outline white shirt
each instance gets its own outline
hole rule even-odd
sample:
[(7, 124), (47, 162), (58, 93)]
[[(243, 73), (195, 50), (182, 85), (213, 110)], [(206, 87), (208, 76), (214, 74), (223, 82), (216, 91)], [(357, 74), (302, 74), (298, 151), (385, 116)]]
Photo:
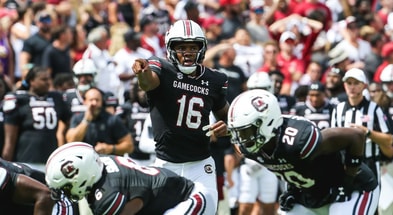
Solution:
[[(132, 66), (136, 59), (141, 58), (146, 59), (153, 55), (150, 51), (139, 47), (136, 51), (130, 51), (129, 49), (123, 48), (117, 51), (113, 57), (113, 62), (114, 60), (116, 64), (115, 71), (116, 75), (118, 76), (122, 74), (131, 74), (135, 73), (132, 70)], [(130, 90), (131, 86), (131, 80), (126, 80), (128, 81), (120, 81), (120, 90), (119, 94), (121, 94), (125, 92)], [(124, 104), (124, 99), (122, 95), (120, 98), (119, 96), (119, 104)]]
[(97, 75), (95, 76), (95, 80), (96, 86), (100, 89), (105, 92), (111, 92), (119, 98), (120, 79), (118, 77), (115, 72), (115, 64), (112, 58), (107, 50), (102, 50), (93, 44), (91, 42), (81, 58), (88, 58), (93, 60), (97, 68)]

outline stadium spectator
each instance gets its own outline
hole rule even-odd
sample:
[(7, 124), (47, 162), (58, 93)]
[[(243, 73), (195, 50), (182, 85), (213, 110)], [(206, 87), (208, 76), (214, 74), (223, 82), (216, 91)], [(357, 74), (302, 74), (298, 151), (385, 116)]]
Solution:
[(261, 44), (258, 44), (253, 42), (249, 32), (244, 28), (240, 28), (236, 30), (235, 35), (233, 39), (233, 47), (236, 51), (236, 57), (234, 63), (235, 65), (240, 67), (244, 73), (247, 78), (261, 67), (263, 62), (262, 56), (263, 52), (263, 48)]
[(378, 66), (382, 64), (383, 60), (382, 56), (381, 55), (382, 48), (386, 41), (381, 33), (376, 33), (372, 35), (371, 35), (369, 40), (372, 50), (372, 52), (367, 55), (366, 56), (364, 60), (365, 65), (364, 70), (365, 73), (368, 79), (368, 80), (372, 81), (374, 77), (374, 75)]
[(43, 10), (36, 13), (35, 17), (34, 22), (40, 30), (37, 33), (33, 34), (24, 41), (22, 50), (20, 54), (20, 67), (22, 71), (22, 79), (24, 79), (29, 70), (34, 66), (41, 66), (43, 53), (46, 47), (50, 45), (50, 41), (51, 37), (50, 31), (53, 24), (52, 19), (49, 13)]
[(123, 23), (127, 24), (130, 28), (136, 31), (139, 31), (139, 15), (142, 8), (142, 5), (138, 1), (116, 0), (117, 1), (113, 1), (109, 2), (107, 7), (108, 9), (108, 21), (111, 26), (113, 26), (119, 23)]
[(126, 153), (131, 153), (134, 149), (133, 141), (130, 134), (125, 126), (122, 122), (121, 119), (105, 110), (104, 93), (97, 88), (92, 87), (84, 93), (84, 104), (86, 107), (85, 113), (74, 114), (71, 119), (70, 127), (65, 135), (68, 142), (79, 141), (83, 141), (93, 146), (98, 153), (103, 154), (123, 155)]
[(279, 41), (279, 46), (280, 50), (277, 56), (277, 62), (284, 77), (280, 94), (293, 95), (294, 91), (298, 85), (298, 82), (304, 73), (305, 69), (304, 66), (304, 62), (295, 56), (294, 53), (295, 43), (297, 39), (296, 35), (290, 31), (286, 31), (281, 34)]
[(226, 40), (230, 39), (235, 36), (235, 33), (239, 26), (244, 26), (244, 21), (242, 17), (243, 8), (241, 6), (243, 1), (239, 0), (219, 0), (220, 7), (222, 8), (219, 17), (223, 17), (224, 21), (222, 25), (222, 37), (225, 41)]
[(15, 56), (14, 65), (14, 83), (16, 83), (20, 80), (22, 76), (22, 72), (20, 60), (20, 54), (22, 50), (24, 41), (32, 35), (38, 32), (38, 27), (35, 25), (33, 23), (34, 16), (32, 8), (28, 7), (19, 7), (17, 10), (18, 14), (18, 18), (15, 23), (13, 23), (10, 29), (10, 42)]
[(364, 69), (364, 60), (366, 56), (372, 52), (371, 46), (369, 42), (364, 40), (360, 38), (360, 28), (358, 20), (353, 16), (348, 16), (345, 20), (345, 25), (346, 27), (342, 30), (344, 39), (337, 44), (335, 48), (340, 48), (348, 53), (348, 57), (351, 62), (347, 67), (346, 70), (353, 68)]
[(271, 39), (268, 26), (266, 23), (264, 11), (264, 1), (262, 0), (252, 0), (254, 1), (250, 1), (249, 10), (250, 11), (249, 16), (249, 21), (247, 21), (245, 27), (250, 34), (251, 37), (253, 42), (256, 43), (261, 44)]
[(387, 43), (386, 43), (382, 46), (381, 55), (383, 59), (383, 61), (376, 69), (373, 79), (375, 82), (380, 83), (381, 81), (381, 74), (385, 67), (386, 67), (390, 64), (393, 64), (393, 42), (389, 42)]
[(142, 35), (141, 38), (141, 47), (148, 50), (154, 55), (158, 57), (165, 57), (165, 46), (164, 35), (158, 34), (159, 30), (157, 21), (155, 20), (153, 16), (147, 15), (149, 16), (144, 16), (140, 21), (140, 26)]
[(163, 2), (159, 0), (149, 0), (147, 7), (143, 8), (142, 11), (142, 17), (150, 15), (151, 16), (155, 19), (158, 25), (159, 30), (158, 33), (164, 36), (167, 31), (169, 28), (172, 22), (172, 18), (169, 13), (169, 12)]
[(84, 29), (82, 25), (78, 24), (76, 26), (72, 28), (73, 35), (73, 39), (71, 44), (70, 47), (70, 54), (72, 62), (73, 65), (82, 58), (83, 54), (87, 48), (86, 35), (86, 30)]
[[(47, 68), (51, 76), (52, 81), (58, 74), (63, 73), (67, 73), (72, 74), (72, 63), (70, 53), (70, 44), (72, 43), (73, 37), (71, 30), (71, 28), (65, 25), (60, 25), (54, 27), (51, 32), (52, 43), (47, 47), (45, 49), (42, 56), (42, 60), (41, 65)], [(53, 88), (53, 82), (52, 85)]]
[(120, 81), (118, 77), (115, 72), (115, 63), (109, 53), (108, 50), (109, 33), (103, 26), (99, 26), (99, 27), (92, 29), (87, 38), (88, 43), (88, 47), (85, 51), (82, 58), (87, 58), (92, 60), (96, 66), (97, 70), (95, 77), (95, 82), (97, 87), (101, 90), (105, 92), (111, 92), (115, 95), (119, 95)]
[(108, 30), (110, 24), (108, 18), (108, 7), (105, 1), (106, 0), (89, 0), (88, 3), (84, 3), (81, 8), (80, 6), (79, 9), (79, 17), (80, 19), (79, 24), (81, 24), (84, 28), (85, 29), (87, 34), (89, 35), (92, 30), (100, 26), (102, 26)]
[(204, 18), (201, 26), (203, 27), (208, 43), (208, 49), (217, 45), (221, 43), (225, 43), (226, 42), (222, 42), (222, 34), (221, 36), (222, 30), (222, 26), (221, 26), (224, 21), (223, 19), (214, 15), (212, 16), (211, 16)]
[(129, 99), (129, 95), (131, 87), (131, 80), (136, 76), (132, 70), (132, 66), (136, 58), (148, 58), (153, 55), (151, 52), (141, 47), (141, 33), (138, 33), (132, 30), (128, 30), (123, 36), (125, 42), (125, 46), (114, 54), (113, 59), (116, 63), (116, 67), (115, 70), (121, 82), (121, 87), (117, 96), (119, 99), (119, 103), (122, 104)]

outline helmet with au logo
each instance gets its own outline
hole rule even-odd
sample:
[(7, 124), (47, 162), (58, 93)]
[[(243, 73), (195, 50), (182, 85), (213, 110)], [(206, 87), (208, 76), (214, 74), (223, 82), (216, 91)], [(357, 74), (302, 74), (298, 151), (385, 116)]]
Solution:
[(68, 143), (56, 149), (50, 156), (46, 164), (46, 182), (52, 192), (52, 197), (58, 197), (63, 193), (72, 200), (76, 201), (81, 199), (88, 194), (95, 183), (102, 177), (103, 165), (98, 155), (92, 146), (83, 142), (71, 142), (73, 143)]
[[(207, 40), (202, 29), (198, 24), (191, 20), (178, 20), (173, 24), (167, 32), (165, 38), (165, 42), (167, 50), (167, 57), (172, 63), (176, 64), (180, 71), (186, 74), (190, 74), (196, 69), (196, 65), (202, 63), (203, 59), (204, 59), (207, 48)], [(194, 42), (198, 43), (200, 48), (197, 54), (196, 62), (191, 66), (187, 66), (181, 65), (177, 57), (177, 52), (173, 49), (173, 45), (178, 42), (181, 43), (190, 42)]]
[(237, 144), (249, 153), (257, 153), (261, 148), (265, 144), (276, 135), (278, 128), (282, 125), (283, 121), (280, 108), (276, 97), (271, 93), (265, 90), (256, 89), (254, 90), (250, 90), (242, 93), (235, 98), (231, 104), (228, 113), (228, 128), (231, 134), (233, 144)]

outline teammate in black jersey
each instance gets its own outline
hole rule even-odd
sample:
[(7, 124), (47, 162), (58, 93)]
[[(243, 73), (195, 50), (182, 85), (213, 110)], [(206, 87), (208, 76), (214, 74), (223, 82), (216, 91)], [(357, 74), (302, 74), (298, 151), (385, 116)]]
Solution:
[[(280, 207), (289, 214), (374, 214), (377, 207), (378, 201), (371, 201), (373, 194), (373, 190), (378, 184), (375, 176), (367, 166), (362, 162), (365, 136), (359, 129), (349, 128), (328, 128), (321, 131), (311, 122), (302, 117), (281, 115), (280, 108), (275, 95), (263, 90), (253, 90), (240, 94), (232, 103), (228, 112), (228, 128), (232, 136), (233, 142), (237, 144), (244, 155), (260, 163), (265, 166), (288, 184), (288, 189), (280, 198)], [(345, 151), (345, 159), (342, 158), (341, 150)]]
[(9, 161), (15, 161), (41, 165), (42, 170), (48, 157), (59, 145), (64, 144), (64, 135), (57, 133), (59, 126), (64, 126), (68, 124), (71, 117), (71, 112), (63, 100), (62, 96), (59, 92), (49, 91), (50, 75), (46, 68), (38, 67), (33, 67), (27, 74), (20, 89), (14, 93), (10, 93), (6, 95), (3, 107), (4, 113), (4, 121), (5, 137), (4, 148), (2, 152), (2, 158)]
[(129, 158), (123, 156), (103, 155), (98, 155), (90, 144), (80, 142), (72, 142), (62, 146), (52, 153), (46, 164), (46, 181), (54, 196), (57, 196), (63, 193), (72, 200), (79, 200), (86, 196), (93, 214), (106, 215), (124, 214), (153, 215), (169, 214), (174, 215), (185, 214), (211, 214), (206, 212), (206, 198), (199, 190), (204, 188), (198, 183), (194, 183), (186, 178), (182, 177), (167, 169), (155, 167), (139, 166)]
[[(208, 214), (215, 214), (218, 200), (217, 193), (215, 166), (209, 147), (209, 136), (213, 134), (217, 136), (225, 136), (227, 131), (225, 122), (229, 105), (226, 99), (227, 78), (225, 74), (212, 70), (201, 65), (206, 51), (207, 43), (206, 38), (200, 26), (191, 20), (180, 20), (175, 22), (165, 36), (168, 60), (158, 58), (153, 56), (147, 60), (138, 58), (133, 65), (133, 70), (138, 78), (140, 87), (147, 92), (154, 136), (156, 143), (156, 157), (155, 165), (171, 169), (177, 173), (194, 181), (199, 181), (207, 187), (205, 194), (209, 199)], [(209, 126), (209, 115), (212, 111), (218, 121)]]
[(15, 214), (22, 214), (27, 215), (32, 214), (37, 215), (52, 214), (54, 215), (59, 214), (67, 215), (78, 214), (77, 208), (73, 209), (70, 202), (63, 198), (62, 199), (63, 201), (56, 204), (51, 198), (50, 191), (45, 184), (45, 174), (42, 172), (31, 168), (21, 163), (12, 162), (6, 161), (0, 158), (0, 211)]
[(322, 83), (318, 82), (313, 82), (308, 88), (307, 98), (304, 104), (300, 105), (296, 105), (291, 111), (291, 115), (303, 116), (304, 117), (317, 125), (318, 128), (322, 129), (330, 127), (330, 121), (332, 112), (334, 107), (327, 99), (325, 92), (325, 87)]

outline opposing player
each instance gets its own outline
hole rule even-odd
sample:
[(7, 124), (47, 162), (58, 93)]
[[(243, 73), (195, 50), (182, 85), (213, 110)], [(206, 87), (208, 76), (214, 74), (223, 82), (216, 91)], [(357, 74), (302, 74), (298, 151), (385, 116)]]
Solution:
[[(227, 131), (225, 122), (229, 105), (226, 99), (227, 75), (212, 70), (202, 65), (207, 46), (207, 40), (200, 26), (191, 20), (179, 20), (172, 25), (165, 38), (168, 61), (154, 56), (148, 59), (137, 59), (132, 67), (138, 79), (140, 87), (147, 92), (150, 106), (154, 138), (156, 142), (156, 160), (154, 165), (167, 168), (193, 181), (201, 182), (207, 189), (205, 194), (208, 201), (206, 208), (207, 214), (215, 214), (218, 200), (216, 181), (215, 164), (209, 148), (209, 135), (221, 136), (226, 135)], [(210, 112), (214, 113), (217, 122), (209, 126), (209, 117)]]
[(55, 215), (60, 214), (65, 215), (78, 214), (77, 206), (76, 204), (72, 204), (64, 198), (61, 198), (62, 201), (55, 204), (55, 201), (51, 199), (50, 191), (45, 184), (45, 174), (42, 172), (31, 168), (23, 164), (7, 161), (0, 158), (0, 211), (7, 212), (12, 212), (14, 214), (31, 214), (38, 215), (51, 214)]
[[(281, 115), (280, 108), (275, 95), (263, 90), (253, 90), (240, 94), (232, 103), (228, 112), (228, 126), (234, 142), (245, 156), (262, 164), (284, 181), (288, 182), (288, 189), (280, 197), (280, 208), (290, 214), (374, 214), (378, 203), (378, 199), (373, 198), (373, 190), (378, 184), (375, 176), (367, 166), (362, 162), (365, 136), (359, 129), (349, 128), (328, 128), (321, 131), (312, 123), (301, 117)], [(342, 158), (341, 150), (346, 153)]]
[(98, 155), (90, 144), (79, 142), (72, 142), (62, 146), (52, 153), (47, 162), (46, 167), (46, 181), (54, 196), (57, 196), (63, 193), (72, 200), (80, 200), (85, 196), (94, 214), (111, 214), (109, 215), (126, 214), (150, 215), (157, 214), (175, 215), (184, 214), (211, 214), (206, 212), (206, 198), (200, 191), (201, 186), (164, 168), (156, 168), (137, 165), (129, 158), (123, 156), (103, 155)]

